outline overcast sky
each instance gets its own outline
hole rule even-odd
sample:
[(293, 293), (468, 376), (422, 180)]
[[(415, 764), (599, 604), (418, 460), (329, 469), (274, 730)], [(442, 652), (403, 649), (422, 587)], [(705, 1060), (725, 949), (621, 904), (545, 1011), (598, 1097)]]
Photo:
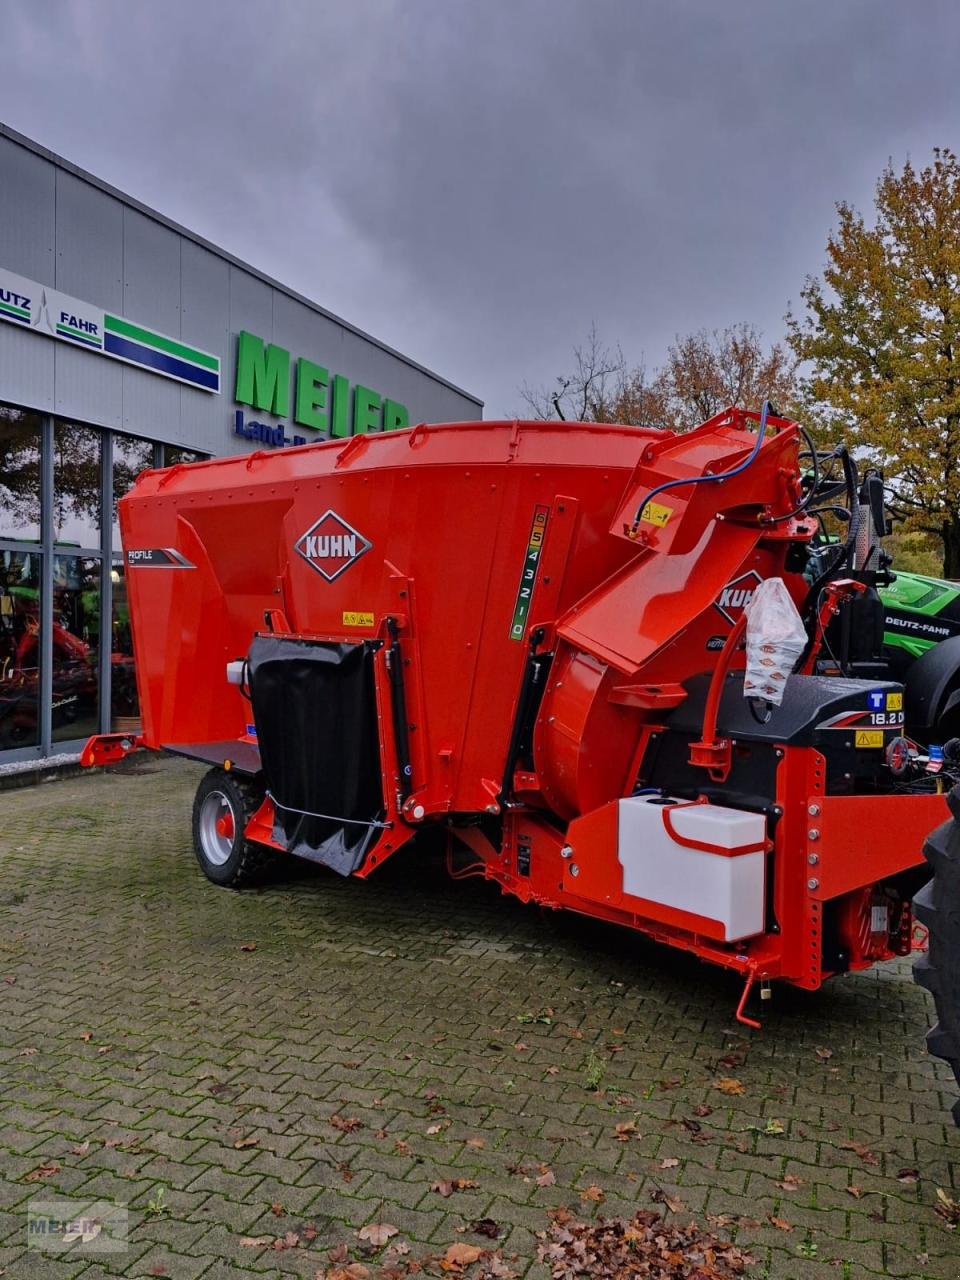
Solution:
[(487, 418), (518, 410), (520, 382), (546, 383), (570, 364), (570, 350), (595, 320), (602, 338), (655, 367), (675, 334), (750, 320), (772, 339), (782, 335), (784, 311), (808, 272), (820, 270), (837, 199), (869, 208), (876, 179), (887, 160), (925, 162), (934, 144), (960, 148), (960, 6), (956, 0), (755, 0), (170, 0), (150, 5), (121, 0), (0, 0), (0, 119), (303, 293), (485, 399)]

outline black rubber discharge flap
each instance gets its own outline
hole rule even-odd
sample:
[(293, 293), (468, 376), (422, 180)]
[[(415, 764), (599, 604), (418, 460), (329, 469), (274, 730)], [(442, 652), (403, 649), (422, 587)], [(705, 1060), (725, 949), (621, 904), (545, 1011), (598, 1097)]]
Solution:
[(355, 870), (377, 837), (384, 810), (382, 791), (373, 664), (377, 644), (323, 643), (276, 636), (258, 636), (253, 640), (248, 656), (248, 680), (264, 775), (275, 804), (274, 838), (292, 853), (319, 862), (346, 876)]

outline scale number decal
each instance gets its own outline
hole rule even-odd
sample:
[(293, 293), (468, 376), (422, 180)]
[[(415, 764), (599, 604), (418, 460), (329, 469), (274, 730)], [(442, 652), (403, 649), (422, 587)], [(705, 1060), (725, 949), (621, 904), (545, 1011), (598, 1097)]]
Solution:
[(549, 507), (538, 505), (535, 509), (523, 565), (510, 631), (510, 639), (517, 641), (523, 640), (530, 608), (549, 515)]

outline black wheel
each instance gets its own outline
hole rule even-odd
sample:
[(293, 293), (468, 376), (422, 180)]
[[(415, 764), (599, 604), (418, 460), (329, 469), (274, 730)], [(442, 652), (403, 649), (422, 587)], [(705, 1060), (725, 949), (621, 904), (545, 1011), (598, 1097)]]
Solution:
[(272, 852), (268, 847), (247, 841), (243, 833), (250, 818), (263, 801), (264, 790), (252, 780), (215, 767), (205, 775), (197, 790), (194, 802), (192, 827), (195, 853), (205, 875), (215, 884), (233, 888), (242, 888), (258, 879)]
[[(948, 1061), (960, 1085), (960, 787), (953, 789), (948, 797), (953, 818), (935, 829), (926, 840), (923, 851), (934, 877), (914, 896), (915, 917), (929, 930), (929, 950), (914, 965), (914, 979), (930, 992), (934, 999), (938, 1021), (926, 1036), (929, 1052)], [(954, 1121), (960, 1126), (960, 1100), (953, 1107)]]

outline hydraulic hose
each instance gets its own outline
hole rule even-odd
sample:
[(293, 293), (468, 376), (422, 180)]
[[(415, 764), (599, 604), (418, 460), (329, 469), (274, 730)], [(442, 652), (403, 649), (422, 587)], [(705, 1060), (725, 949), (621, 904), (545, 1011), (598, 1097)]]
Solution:
[(711, 482), (717, 482), (731, 478), (746, 470), (755, 460), (763, 441), (768, 416), (771, 410), (770, 402), (765, 400), (762, 407), (756, 441), (748, 457), (732, 468), (722, 473), (670, 480), (653, 488), (642, 501), (637, 509), (632, 526), (632, 532), (636, 533), (647, 505), (660, 493), (685, 485), (694, 485)]

